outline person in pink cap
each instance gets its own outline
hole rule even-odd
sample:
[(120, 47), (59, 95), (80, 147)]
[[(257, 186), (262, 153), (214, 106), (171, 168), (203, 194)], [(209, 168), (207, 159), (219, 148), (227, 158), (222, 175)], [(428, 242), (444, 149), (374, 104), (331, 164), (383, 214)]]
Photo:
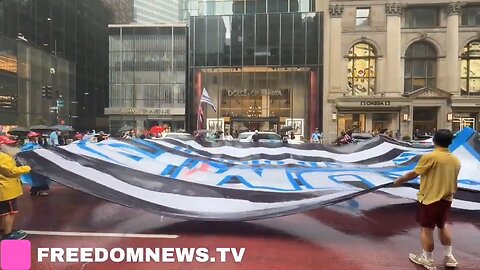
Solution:
[[(22, 183), (31, 184), (30, 195), (33, 196), (46, 196), (50, 195), (46, 192), (49, 190), (49, 179), (46, 177), (33, 172), (21, 176)], [(31, 132), (26, 135), (29, 141), (21, 148), (21, 152), (33, 151), (34, 150), (40, 149), (43, 147), (37, 142), (41, 134), (35, 132)]]
[(16, 240), (25, 238), (27, 234), (22, 231), (14, 231), (12, 230), (14, 223), (16, 214), (18, 213), (17, 202), (17, 198), (23, 195), (22, 185), (20, 179), (21, 175), (29, 173), (32, 169), (28, 166), (17, 166), (14, 157), (19, 151), (17, 144), (17, 141), (11, 139), (6, 136), (0, 136), (0, 215), (3, 225), (3, 233), (2, 240)]

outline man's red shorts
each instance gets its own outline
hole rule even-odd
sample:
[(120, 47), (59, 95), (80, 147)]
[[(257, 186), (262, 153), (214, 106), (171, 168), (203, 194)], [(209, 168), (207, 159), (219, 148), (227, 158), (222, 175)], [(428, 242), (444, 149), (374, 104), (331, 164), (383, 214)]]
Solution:
[(447, 220), (448, 220), (451, 208), (451, 201), (444, 200), (440, 200), (440, 201), (433, 203), (429, 205), (425, 205), (420, 203), (419, 204), (417, 215), (417, 220), (419, 224), (423, 227), (428, 228), (433, 228), (437, 227), (443, 229)]

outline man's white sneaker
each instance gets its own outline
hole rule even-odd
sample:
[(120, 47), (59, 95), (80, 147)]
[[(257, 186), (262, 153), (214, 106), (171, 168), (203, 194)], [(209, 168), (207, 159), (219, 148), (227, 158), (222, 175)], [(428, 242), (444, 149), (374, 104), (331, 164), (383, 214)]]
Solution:
[(424, 267), (429, 270), (436, 270), (436, 268), (433, 259), (428, 260), (428, 259), (423, 256), (422, 254), (418, 255), (414, 254), (410, 253), (412, 254), (409, 254), (409, 259), (413, 262)]
[(445, 256), (444, 261), (446, 266), (449, 267), (457, 267), (458, 263), (456, 259), (455, 259), (453, 255), (447, 255), (449, 256)]

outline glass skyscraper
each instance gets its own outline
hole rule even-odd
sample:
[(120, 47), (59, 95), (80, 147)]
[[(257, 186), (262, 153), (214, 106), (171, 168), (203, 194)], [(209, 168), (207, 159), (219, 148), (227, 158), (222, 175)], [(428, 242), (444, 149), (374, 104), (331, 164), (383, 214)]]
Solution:
[(111, 25), (109, 30), (110, 34), (110, 76), (109, 107), (105, 110), (109, 117), (110, 132), (116, 133), (121, 126), (128, 125), (140, 130), (149, 129), (153, 126), (168, 124), (173, 130), (185, 129), (185, 97), (187, 66), (187, 29), (185, 25), (171, 26), (157, 26), (137, 24), (129, 25)]
[[(102, 122), (103, 111), (107, 104), (108, 84), (108, 23), (111, 14), (102, 1), (92, 0), (71, 0), (67, 1), (45, 0), (5, 0), (0, 2), (0, 59), (4, 59), (0, 64), (0, 94), (4, 104), (13, 97), (18, 104), (14, 106), (5, 106), (0, 112), (3, 125), (13, 125), (17, 124), (28, 125), (39, 123), (52, 124), (62, 122), (73, 125), (80, 129), (99, 128), (107, 124)], [(42, 97), (42, 89), (45, 85), (52, 88), (52, 98)], [(60, 104), (59, 114), (50, 111), (50, 107), (55, 107)], [(14, 115), (7, 110), (15, 111)]]
[(183, 21), (182, 12), (183, 0), (134, 0), (134, 21), (137, 23), (177, 23)]
[[(192, 86), (187, 93), (189, 129), (195, 128), (197, 110), (202, 88), (206, 88), (218, 108), (216, 113), (208, 107), (206, 114), (207, 126), (222, 126), (223, 131), (235, 133), (248, 130), (258, 130), (279, 132), (282, 127), (292, 126), (299, 137), (308, 137), (313, 129), (321, 126), (322, 87), (322, 14), (314, 12), (313, 1), (281, 0), (264, 1), (198, 1), (198, 16), (192, 16), (189, 23), (190, 35), (190, 82)], [(213, 125), (208, 123), (221, 123)]]

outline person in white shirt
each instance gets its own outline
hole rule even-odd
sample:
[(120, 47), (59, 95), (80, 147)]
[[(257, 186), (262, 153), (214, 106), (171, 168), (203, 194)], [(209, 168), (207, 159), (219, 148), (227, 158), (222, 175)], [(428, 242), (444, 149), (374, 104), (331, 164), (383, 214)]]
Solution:
[(232, 135), (231, 136), (229, 132), (226, 132), (225, 136), (225, 140), (228, 141), (233, 141), (234, 139)]

